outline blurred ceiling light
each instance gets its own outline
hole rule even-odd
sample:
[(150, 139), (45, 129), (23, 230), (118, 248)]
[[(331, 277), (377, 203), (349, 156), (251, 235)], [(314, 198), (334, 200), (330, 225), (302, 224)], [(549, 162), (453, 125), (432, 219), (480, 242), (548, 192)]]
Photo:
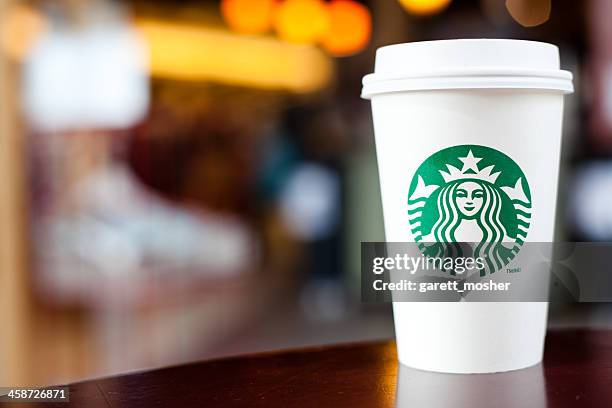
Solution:
[(335, 56), (345, 56), (353, 54), (360, 51), (366, 47), (371, 37), (372, 25), (371, 16), (367, 7), (353, 0), (332, 0), (328, 7), (330, 19), (330, 28), (323, 39), (322, 43), (325, 49), (331, 54)]
[(277, 5), (278, 0), (221, 0), (221, 12), (226, 23), (233, 30), (240, 33), (249, 34), (259, 34), (267, 32), (271, 29), (274, 12)]
[(327, 32), (329, 28), (330, 21), (326, 3), (321, 0), (285, 0), (278, 8), (275, 14), (275, 20), (274, 24), (279, 37), (286, 41), (298, 43), (315, 43), (322, 39)]
[(451, 0), (399, 0), (400, 3), (409, 13), (417, 15), (432, 15), (440, 12), (446, 9), (451, 2)]
[(37, 10), (29, 6), (22, 4), (12, 4), (2, 18), (0, 25), (0, 39), (3, 52), (10, 58), (17, 61), (22, 61), (29, 53), (35, 40), (44, 32), (47, 23), (45, 17)]
[(330, 59), (320, 50), (313, 46), (288, 44), (272, 38), (260, 37), (246, 37), (221, 30), (176, 24), (153, 20), (139, 20), (136, 25), (148, 43), (151, 55), (150, 65), (152, 76), (184, 80), (205, 81), (266, 89), (287, 90), (303, 93), (319, 90), (328, 84), (332, 75), (333, 67)]
[(32, 126), (44, 131), (58, 131), (88, 128), (125, 128), (133, 125), (143, 118), (148, 108), (149, 98), (149, 84), (146, 70), (147, 52), (142, 40), (131, 26), (119, 16), (114, 19), (93, 22), (75, 29), (68, 28), (60, 22), (51, 23), (49, 27), (34, 45), (31, 52), (24, 62), (23, 77), (23, 106), (28, 120)]
[(551, 0), (506, 0), (506, 7), (509, 13), (516, 22), (525, 27), (532, 27), (540, 25), (549, 20), (551, 11)]

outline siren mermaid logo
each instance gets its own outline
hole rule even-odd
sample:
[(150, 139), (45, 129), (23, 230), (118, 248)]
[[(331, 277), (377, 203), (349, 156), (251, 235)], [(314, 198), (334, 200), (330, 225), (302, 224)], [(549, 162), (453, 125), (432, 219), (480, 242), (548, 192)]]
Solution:
[(501, 269), (515, 257), (526, 239), (531, 219), (531, 194), (526, 176), (515, 162), (502, 152), (481, 145), (460, 145), (438, 151), (423, 162), (413, 177), (408, 194), (408, 213), (411, 232), (421, 251), (427, 256), (435, 257), (456, 255), (463, 252), (462, 245), (452, 243), (475, 243), (472, 249), (474, 258), (482, 257), (487, 266), (479, 272), (481, 276)]

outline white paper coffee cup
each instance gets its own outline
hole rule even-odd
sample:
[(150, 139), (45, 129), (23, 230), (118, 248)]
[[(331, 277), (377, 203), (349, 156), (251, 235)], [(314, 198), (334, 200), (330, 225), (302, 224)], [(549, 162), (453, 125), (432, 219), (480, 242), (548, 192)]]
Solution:
[[(362, 97), (371, 99), (384, 215), (386, 239), (390, 242), (431, 242), (439, 239), (462, 242), (496, 241), (515, 242), (518, 248), (525, 242), (552, 242), (553, 238), (561, 141), (561, 131), (564, 94), (573, 92), (571, 73), (559, 69), (559, 54), (556, 46), (540, 42), (493, 39), (473, 39), (420, 42), (394, 45), (377, 49), (375, 73), (364, 77)], [(413, 368), (450, 373), (479, 373), (507, 371), (535, 365), (542, 360), (548, 306), (546, 302), (474, 303), (395, 302), (393, 306), (399, 362)], [(441, 198), (439, 212), (432, 206)]]

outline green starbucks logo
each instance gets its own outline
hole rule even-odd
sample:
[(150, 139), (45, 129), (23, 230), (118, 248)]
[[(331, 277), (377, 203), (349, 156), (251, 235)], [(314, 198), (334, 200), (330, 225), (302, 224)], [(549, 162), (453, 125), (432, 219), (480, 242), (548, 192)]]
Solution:
[(420, 249), (427, 256), (442, 256), (455, 255), (461, 251), (461, 246), (452, 244), (465, 242), (476, 243), (473, 249), (473, 257), (482, 257), (486, 262), (486, 268), (479, 274), (493, 273), (508, 264), (518, 253), (526, 238), (529, 229), (531, 216), (531, 194), (526, 176), (515, 161), (500, 151), (480, 145), (460, 145), (438, 151), (424, 161), (413, 176), (408, 195), (408, 215), (411, 232)]

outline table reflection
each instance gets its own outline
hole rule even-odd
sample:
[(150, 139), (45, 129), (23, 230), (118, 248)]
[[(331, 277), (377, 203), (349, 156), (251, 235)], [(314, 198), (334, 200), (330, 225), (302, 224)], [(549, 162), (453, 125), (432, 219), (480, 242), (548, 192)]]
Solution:
[(396, 407), (402, 407), (457, 408), (483, 406), (493, 406), (498, 408), (519, 406), (533, 408), (547, 407), (545, 381), (541, 364), (525, 369), (503, 373), (489, 374), (446, 374), (417, 370), (399, 364), (396, 396)]

